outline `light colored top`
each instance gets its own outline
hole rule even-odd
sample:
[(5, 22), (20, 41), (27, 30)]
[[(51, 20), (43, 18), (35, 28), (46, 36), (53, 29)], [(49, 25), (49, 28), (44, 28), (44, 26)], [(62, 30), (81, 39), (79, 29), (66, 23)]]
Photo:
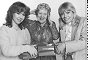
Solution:
[(72, 28), (71, 23), (70, 23), (65, 26), (66, 28), (66, 38), (65, 36), (66, 40), (67, 41), (71, 40), (71, 36)]
[[(86, 18), (82, 17), (78, 20), (80, 20), (77, 28), (77, 25), (72, 26), (72, 33), (71, 31), (72, 35), (71, 33), (72, 38), (71, 36), (71, 41), (66, 41), (65, 35), (66, 35), (65, 29), (63, 25), (63, 27), (60, 31), (61, 39), (62, 42), (65, 42), (66, 48), (66, 54), (69, 53), (73, 53), (72, 56), (73, 60), (86, 60), (86, 49), (87, 49), (86, 45), (87, 37), (86, 39), (87, 35), (87, 32), (86, 31), (87, 27), (86, 20), (87, 22)], [(57, 60), (63, 60), (61, 57), (61, 55), (57, 55), (56, 58), (57, 56)], [(76, 20), (77, 22), (77, 19)], [(72, 39), (73, 39), (73, 40), (72, 41)], [(58, 46), (58, 48), (59, 48), (59, 47)], [(62, 59), (60, 59), (60, 58), (61, 58)]]
[(24, 52), (28, 52), (26, 51), (30, 50), (30, 46), (29, 45), (25, 45), (25, 46), (22, 44), (30, 44), (30, 35), (27, 29), (20, 30), (18, 31), (13, 28), (14, 27), (10, 28), (7, 26), (2, 26), (0, 29), (0, 50), (1, 48), (0, 56), (0, 60), (20, 60), (17, 56)]
[(61, 37), (61, 40), (62, 42), (71, 41), (71, 39), (72, 27), (71, 23), (67, 24), (62, 28), (64, 29), (60, 30), (61, 34), (60, 35), (64, 37)]

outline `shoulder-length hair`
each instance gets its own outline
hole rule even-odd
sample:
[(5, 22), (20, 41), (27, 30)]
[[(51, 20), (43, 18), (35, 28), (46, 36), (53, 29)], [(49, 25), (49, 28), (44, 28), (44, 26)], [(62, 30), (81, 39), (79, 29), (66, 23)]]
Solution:
[(72, 26), (78, 25), (80, 21), (81, 17), (77, 15), (76, 16), (76, 11), (74, 5), (73, 7), (72, 3), (68, 2), (63, 2), (65, 3), (61, 4), (58, 10), (58, 13), (60, 17), (59, 20), (59, 28), (62, 29), (62, 27), (66, 24), (63, 20), (61, 16), (64, 12), (66, 10), (72, 11), (74, 14), (74, 20), (72, 22)]
[[(81, 19), (81, 17), (77, 15), (76, 15), (73, 22), (72, 21), (72, 26), (78, 26)], [(62, 18), (59, 18), (59, 29), (63, 29), (63, 28), (65, 25), (64, 20), (63, 22)]]
[(60, 17), (61, 17), (61, 16), (64, 12), (66, 10), (73, 11), (71, 12), (76, 13), (75, 7), (71, 4), (73, 3), (67, 2), (63, 2), (65, 3), (61, 4), (58, 10), (58, 13)]
[[(27, 18), (30, 13), (29, 14), (30, 9), (31, 8), (29, 8), (23, 3), (18, 1), (18, 2), (13, 3), (9, 8), (7, 12), (6, 21), (5, 25), (9, 27), (12, 27), (12, 22), (14, 12), (15, 13), (19, 13), (17, 12), (21, 13), (19, 12), (24, 12), (25, 16), (25, 20)], [(17, 25), (22, 29), (22, 24)]]

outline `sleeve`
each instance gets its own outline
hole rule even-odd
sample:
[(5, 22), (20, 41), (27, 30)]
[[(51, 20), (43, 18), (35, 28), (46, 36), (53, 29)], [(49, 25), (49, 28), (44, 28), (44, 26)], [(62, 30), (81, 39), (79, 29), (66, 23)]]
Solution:
[(27, 40), (26, 38), (27, 43), (25, 44), (31, 44), (31, 38), (30, 33), (26, 27), (25, 32), (26, 30), (26, 36)]
[(53, 40), (57, 40), (59, 37), (59, 33), (56, 27), (55, 21), (54, 23), (53, 21), (52, 26), (50, 26), (51, 32), (52, 32)]
[(70, 41), (66, 42), (66, 53), (70, 52), (74, 52), (79, 51), (85, 49), (86, 49), (86, 44), (87, 38), (86, 40), (87, 35), (86, 37), (87, 34), (86, 30), (87, 26), (86, 28), (87, 24), (86, 26), (86, 20), (85, 20), (82, 26), (82, 28), (80, 34), (79, 40)]
[(28, 45), (23, 46), (25, 45), (12, 45), (10, 42), (10, 38), (8, 33), (4, 30), (0, 30), (0, 47), (3, 55), (9, 57), (10, 56), (14, 57), (19, 55), (24, 52), (28, 52), (26, 51), (30, 50), (30, 46)]

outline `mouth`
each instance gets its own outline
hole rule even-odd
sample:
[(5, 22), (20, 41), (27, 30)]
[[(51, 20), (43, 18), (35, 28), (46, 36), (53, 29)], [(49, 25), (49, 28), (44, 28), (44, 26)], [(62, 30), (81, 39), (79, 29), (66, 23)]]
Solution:
[(16, 19), (20, 22), (22, 22), (24, 20), (22, 19)]
[(40, 17), (40, 20), (44, 20), (46, 18)]
[(65, 21), (67, 21), (71, 18), (64, 18)]

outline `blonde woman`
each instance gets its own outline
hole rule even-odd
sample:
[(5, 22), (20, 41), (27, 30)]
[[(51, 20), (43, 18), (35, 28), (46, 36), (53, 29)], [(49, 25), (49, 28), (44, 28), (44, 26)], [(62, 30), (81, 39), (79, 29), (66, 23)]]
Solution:
[[(67, 2), (65, 2), (61, 5), (60, 6), (58, 10), (59, 16), (60, 16), (59, 21), (59, 26), (61, 39), (60, 39), (62, 43), (58, 44), (57, 48), (59, 49), (57, 49), (58, 55), (57, 56), (58, 60), (60, 59), (61, 60), (65, 60), (63, 59), (68, 60), (72, 60), (70, 59), (75, 60), (85, 60), (86, 58), (86, 19), (83, 17), (78, 16), (76, 13), (75, 7), (71, 4), (73, 3)], [(62, 55), (62, 59), (59, 58), (61, 57)], [(66, 53), (63, 54), (64, 51)], [(66, 57), (71, 56), (68, 58)], [(60, 57), (58, 57), (59, 55)], [(64, 58), (63, 56), (64, 55)]]

